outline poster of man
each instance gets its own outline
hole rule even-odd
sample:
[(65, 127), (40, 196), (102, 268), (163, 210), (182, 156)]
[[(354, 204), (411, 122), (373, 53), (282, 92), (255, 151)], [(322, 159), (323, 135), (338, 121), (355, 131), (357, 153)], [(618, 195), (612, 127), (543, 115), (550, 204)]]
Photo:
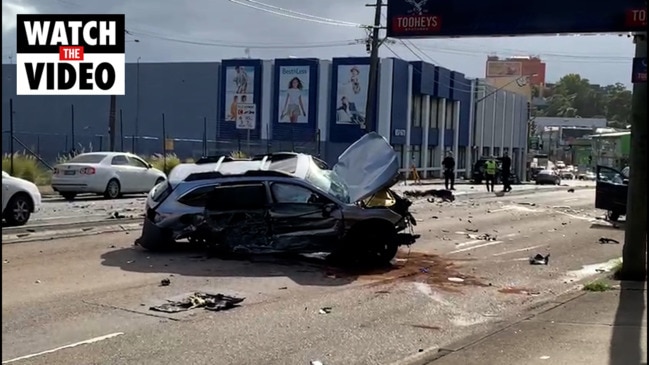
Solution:
[(225, 114), (225, 121), (237, 121), (237, 107), (238, 103), (253, 103), (255, 90), (254, 91), (255, 68), (251, 66), (234, 66), (226, 68), (225, 77)]
[(335, 113), (336, 117), (336, 124), (343, 124), (358, 125), (363, 129), (365, 126), (365, 112), (367, 101), (368, 83), (369, 65), (338, 65), (338, 71), (336, 109)]
[(306, 65), (304, 66), (281, 66), (279, 70), (278, 87), (278, 119), (279, 123), (308, 123), (309, 119), (308, 111), (309, 107), (309, 89), (310, 67)]

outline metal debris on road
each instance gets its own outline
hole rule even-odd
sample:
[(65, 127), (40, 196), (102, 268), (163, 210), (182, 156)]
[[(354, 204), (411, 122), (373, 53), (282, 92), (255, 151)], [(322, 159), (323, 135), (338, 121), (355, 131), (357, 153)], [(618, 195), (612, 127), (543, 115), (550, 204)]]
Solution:
[(617, 240), (605, 237), (602, 237), (599, 239), (599, 243), (602, 244), (618, 244), (621, 243)]
[(148, 309), (155, 311), (169, 313), (176, 313), (198, 308), (202, 308), (213, 311), (218, 311), (230, 309), (235, 307), (245, 299), (219, 294), (212, 294), (200, 292), (196, 292), (183, 300), (179, 301), (169, 301), (167, 303), (157, 306), (153, 306)]
[(126, 216), (117, 211), (115, 211), (111, 213), (109, 218), (112, 219), (118, 219), (125, 218)]
[(467, 232), (471, 232), (475, 233), (479, 232), (479, 229), (473, 228), (467, 228), (465, 229)]
[(536, 254), (535, 256), (530, 257), (529, 261), (531, 265), (548, 265), (549, 261), (550, 254), (544, 256), (540, 254)]
[(431, 203), (435, 202), (435, 198), (441, 199), (444, 202), (451, 202), (455, 201), (455, 197), (452, 191), (443, 189), (440, 190), (436, 189), (431, 189), (427, 190), (421, 191), (416, 190), (412, 191), (406, 191), (403, 193), (405, 196), (417, 198), (420, 197), (433, 197), (426, 200)]
[(322, 365), (324, 364), (320, 361), (316, 360), (312, 361), (311, 360), (310, 365)]
[(456, 277), (450, 277), (449, 276), (448, 281), (456, 283), (463, 283), (464, 281), (464, 279)]
[(319, 314), (327, 314), (331, 313), (332, 309), (332, 307), (323, 307), (319, 310)]
[(475, 240), (492, 241), (496, 241), (498, 237), (494, 236), (493, 236), (487, 233), (485, 233), (480, 235), (472, 234), (467, 234), (467, 238)]
[(567, 190), (567, 192), (572, 193), (576, 192), (575, 191), (575, 189), (573, 188), (571, 188)]
[(160, 285), (161, 286), (169, 286), (171, 284), (170, 279), (166, 278), (165, 278), (161, 280)]

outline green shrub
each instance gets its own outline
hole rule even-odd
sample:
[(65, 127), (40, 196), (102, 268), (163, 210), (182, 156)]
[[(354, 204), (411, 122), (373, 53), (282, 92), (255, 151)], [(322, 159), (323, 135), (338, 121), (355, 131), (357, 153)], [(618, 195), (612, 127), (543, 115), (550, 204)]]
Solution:
[[(41, 166), (37, 158), (28, 154), (18, 152), (14, 154), (14, 170), (12, 176), (27, 180), (39, 184), (48, 184), (51, 177), (51, 173)], [(3, 154), (2, 167), (3, 171), (11, 174), (11, 154)]]
[(158, 169), (168, 175), (171, 170), (177, 165), (181, 164), (181, 160), (173, 153), (167, 153), (166, 155), (162, 155), (158, 154), (151, 156), (147, 160), (154, 168)]

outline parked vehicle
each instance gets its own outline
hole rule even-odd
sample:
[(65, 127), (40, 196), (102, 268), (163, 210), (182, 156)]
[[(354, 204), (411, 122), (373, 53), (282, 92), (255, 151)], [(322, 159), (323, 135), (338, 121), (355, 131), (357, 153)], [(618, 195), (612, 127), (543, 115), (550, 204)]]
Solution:
[(394, 257), (400, 245), (413, 243), (417, 236), (401, 233), (416, 222), (408, 210), (411, 203), (388, 188), (397, 183), (399, 166), (397, 155), (387, 141), (377, 133), (368, 133), (350, 146), (339, 158), (338, 163), (329, 170), (311, 155), (291, 153), (277, 153), (244, 160), (236, 160), (226, 156), (215, 159), (202, 159), (193, 164), (180, 164), (172, 170), (168, 180), (157, 185), (149, 194), (146, 204), (146, 217), (139, 245), (150, 250), (162, 249), (171, 242), (185, 238), (230, 251), (243, 251), (260, 253), (291, 252), (307, 253), (321, 252), (362, 254), (373, 260), (385, 263)]
[(574, 180), (575, 178), (575, 177), (574, 173), (570, 170), (569, 170), (564, 169), (559, 171), (559, 175), (561, 179), (570, 180)]
[(622, 172), (610, 167), (604, 166), (597, 166), (595, 208), (607, 211), (607, 219), (613, 221), (617, 221), (622, 215), (626, 215), (629, 174), (629, 169), (627, 166)]
[(562, 170), (560, 169), (564, 169), (566, 168), (566, 164), (562, 161), (556, 161), (554, 164), (556, 168)]
[(594, 181), (597, 179), (597, 175), (591, 171), (585, 171), (587, 172), (581, 173), (577, 176), (578, 180), (589, 181)]
[(2, 194), (2, 212), (3, 218), (8, 225), (13, 226), (20, 226), (25, 224), (29, 221), (31, 214), (36, 212), (40, 209), (41, 201), (41, 195), (36, 185), (29, 181), (17, 177), (13, 177), (4, 171), (2, 171), (2, 183), (3, 187)]
[(545, 170), (541, 170), (536, 176), (535, 181), (537, 185), (546, 185), (544, 184), (561, 185), (561, 178), (559, 174), (556, 170), (551, 170), (547, 169)]
[(142, 193), (149, 192), (153, 187), (166, 179), (165, 174), (137, 156), (129, 153), (117, 152), (94, 152), (81, 154), (62, 164), (56, 165), (54, 169), (51, 184), (52, 188), (66, 199), (71, 200), (81, 193), (92, 193), (103, 195), (109, 199), (115, 199), (126, 193)]

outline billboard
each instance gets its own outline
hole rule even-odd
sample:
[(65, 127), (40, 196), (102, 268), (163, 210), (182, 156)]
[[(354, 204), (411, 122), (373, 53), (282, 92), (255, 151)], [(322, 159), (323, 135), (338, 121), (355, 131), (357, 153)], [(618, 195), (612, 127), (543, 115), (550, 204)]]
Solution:
[(364, 130), (365, 127), (365, 113), (367, 104), (368, 94), (369, 74), (370, 66), (366, 64), (346, 65), (348, 64), (339, 64), (337, 67), (337, 80), (335, 80), (336, 99), (335, 100), (335, 123), (339, 125), (357, 125)]
[(523, 67), (522, 62), (508, 61), (487, 61), (486, 76), (487, 78), (496, 77), (519, 76), (523, 76), (522, 69)]
[(532, 85), (528, 81), (530, 77), (512, 76), (502, 76), (498, 77), (490, 77), (486, 78), (487, 83), (493, 86), (493, 87), (512, 92), (521, 95), (525, 96), (528, 101), (531, 101), (532, 97)]
[(426, 0), (389, 0), (387, 7), (387, 36), (398, 38), (421, 37), (447, 37), (470, 36), (478, 37), (493, 36), (536, 35), (582, 33), (620, 33), (646, 30), (646, 0), (620, 0), (616, 1), (604, 0), (579, 1), (547, 0), (541, 5), (535, 2), (516, 2), (509, 0), (464, 0), (448, 1)]
[[(255, 140), (261, 138), (260, 121), (260, 109), (262, 93), (261, 83), (262, 79), (262, 61), (254, 59), (233, 59), (229, 60), (223, 60), (221, 64), (219, 82), (220, 82), (219, 99), (217, 113), (218, 117), (217, 138), (235, 139), (244, 137), (247, 128), (251, 139)], [(247, 121), (241, 125), (239, 118), (239, 111), (246, 111)], [(250, 108), (254, 108), (254, 113), (250, 112)], [(242, 108), (237, 107), (242, 103)], [(241, 128), (245, 124), (246, 128)]]
[(310, 117), (309, 113), (310, 97), (310, 65), (297, 65), (295, 66), (278, 66), (278, 76), (277, 80), (278, 86), (277, 98), (278, 123), (299, 123), (303, 124), (308, 123)]

